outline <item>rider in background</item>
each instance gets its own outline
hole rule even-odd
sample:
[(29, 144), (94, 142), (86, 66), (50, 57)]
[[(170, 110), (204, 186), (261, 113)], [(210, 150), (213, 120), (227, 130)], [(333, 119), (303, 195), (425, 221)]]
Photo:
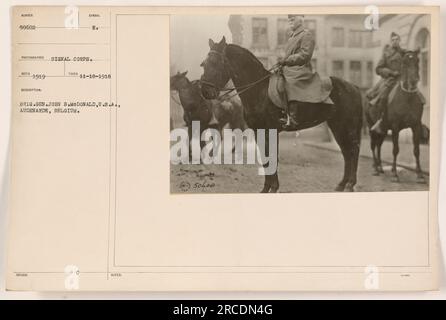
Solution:
[(390, 92), (400, 78), (400, 74), (402, 59), (406, 51), (400, 47), (400, 37), (397, 33), (392, 32), (390, 37), (391, 43), (386, 45), (384, 48), (382, 56), (376, 68), (376, 73), (382, 77), (382, 78), (367, 94), (369, 101), (377, 106), (380, 111), (380, 117), (376, 123), (372, 126), (371, 131), (381, 134), (386, 132), (387, 125), (386, 120), (388, 97)]

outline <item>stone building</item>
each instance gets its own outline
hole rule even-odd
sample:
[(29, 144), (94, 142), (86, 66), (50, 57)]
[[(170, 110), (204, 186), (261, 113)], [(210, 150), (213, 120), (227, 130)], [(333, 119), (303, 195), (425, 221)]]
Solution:
[[(331, 75), (338, 76), (358, 85), (362, 90), (371, 87), (374, 77), (374, 50), (370, 49), (377, 45), (373, 42), (373, 37), (371, 31), (365, 31), (363, 26), (364, 16), (360, 15), (307, 15), (305, 19), (304, 26), (314, 34), (316, 41), (316, 45), (312, 62), (314, 68), (320, 75)], [(253, 16), (247, 15), (231, 15), (228, 24), (232, 34), (233, 43), (243, 46), (253, 52), (268, 69), (276, 63), (278, 57), (284, 54), (284, 47), (288, 38), (288, 24), (286, 15), (257, 15)]]
[[(380, 15), (380, 28), (375, 31), (369, 31), (364, 26), (366, 15), (331, 14), (329, 15), (306, 15), (304, 20), (305, 26), (315, 35), (316, 45), (312, 62), (314, 68), (320, 75), (333, 75), (344, 79), (358, 86), (363, 93), (373, 86), (379, 79), (375, 71), (376, 66), (381, 56), (383, 48), (389, 41), (391, 32), (395, 31), (401, 35), (401, 47), (411, 49), (420, 48), (420, 80), (419, 87), (425, 96), (427, 101), (423, 117), (423, 123), (429, 126), (429, 89), (430, 75), (429, 71), (430, 63), (430, 23), (428, 15), (407, 14), (403, 15)], [(277, 57), (283, 55), (285, 46), (288, 36), (288, 24), (286, 15), (230, 15), (228, 25), (232, 35), (232, 42), (248, 49), (262, 62), (267, 69), (274, 65), (277, 61)], [(403, 132), (402, 136), (405, 141), (410, 138), (408, 132)]]

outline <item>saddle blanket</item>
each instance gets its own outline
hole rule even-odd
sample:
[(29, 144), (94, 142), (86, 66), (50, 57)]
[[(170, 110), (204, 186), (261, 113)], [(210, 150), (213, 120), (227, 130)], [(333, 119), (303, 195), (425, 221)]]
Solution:
[[(389, 94), (387, 98), (387, 104), (389, 105), (393, 100), (395, 96), (398, 91), (398, 89), (400, 86), (400, 82), (396, 82), (398, 83), (395, 83)], [(417, 95), (420, 100), (420, 103), (425, 104), (426, 102), (426, 100), (424, 96), (421, 92), (420, 90), (416, 90)], [(368, 102), (374, 107), (380, 98), (380, 94), (379, 94), (376, 96), (371, 100)]]
[(284, 86), (286, 91), (288, 101), (295, 101), (313, 103), (318, 103), (333, 104), (333, 102), (329, 96), (332, 88), (332, 83), (329, 77), (322, 78), (316, 72), (311, 79), (305, 79), (301, 80), (297, 79), (292, 79), (290, 82), (290, 77), (284, 73), (286, 81), (283, 85), (284, 79), (277, 73), (272, 75), (269, 82), (268, 93), (270, 100), (278, 107), (284, 109), (286, 108), (286, 103), (282, 99), (282, 95), (280, 94), (281, 86)]

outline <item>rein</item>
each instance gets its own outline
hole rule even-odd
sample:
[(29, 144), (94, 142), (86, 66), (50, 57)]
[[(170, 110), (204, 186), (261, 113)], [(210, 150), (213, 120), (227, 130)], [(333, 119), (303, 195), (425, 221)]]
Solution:
[(414, 93), (418, 91), (418, 90), (417, 86), (415, 89), (408, 89), (404, 88), (403, 81), (400, 81), (400, 87), (404, 92), (409, 93)]
[(269, 74), (249, 84), (243, 86), (230, 88), (229, 91), (224, 94), (217, 99), (220, 100), (224, 98), (224, 97), (228, 95), (235, 90), (238, 90), (232, 95), (225, 98), (228, 99), (229, 99), (235, 96), (235, 95), (239, 95), (244, 92), (252, 88), (261, 82), (272, 76), (272, 74)]
[[(281, 66), (277, 63), (274, 65), (269, 69), (267, 71), (269, 74), (259, 79), (245, 85), (241, 86), (236, 86), (229, 88), (220, 88), (212, 82), (200, 79), (202, 80), (199, 81), (203, 84), (210, 86), (219, 91), (227, 91), (223, 95), (218, 97), (217, 100), (220, 100), (229, 99), (246, 91), (252, 88), (263, 81), (271, 77), (274, 74), (270, 73), (270, 72), (276, 69)], [(215, 53), (219, 55), (223, 58), (224, 62), (227, 62), (227, 59), (224, 53), (219, 52), (215, 50), (210, 50), (210, 53)], [(237, 91), (237, 92), (230, 96), (228, 96), (232, 91)]]
[[(403, 80), (400, 80), (400, 87), (404, 92), (409, 93), (414, 93), (418, 91), (418, 87), (415, 87), (415, 89), (406, 89), (404, 86)], [(415, 53), (410, 52), (406, 52), (404, 56), (409, 55), (409, 58), (413, 58), (413, 56), (411, 56)], [(402, 66), (401, 68), (401, 74), (404, 74), (405, 78), (407, 77), (407, 69), (405, 73)]]

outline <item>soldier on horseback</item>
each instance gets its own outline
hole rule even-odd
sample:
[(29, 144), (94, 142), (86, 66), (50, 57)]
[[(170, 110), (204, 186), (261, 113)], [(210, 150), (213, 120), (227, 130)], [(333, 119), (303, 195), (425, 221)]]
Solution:
[(303, 27), (303, 15), (291, 14), (287, 17), (292, 32), (287, 42), (285, 49), (285, 56), (278, 59), (279, 67), (278, 72), (280, 76), (277, 85), (277, 89), (285, 106), (286, 118), (281, 119), (284, 129), (293, 129), (299, 124), (296, 122), (297, 116), (298, 103), (288, 103), (295, 102), (324, 103), (333, 104), (329, 96), (332, 87), (329, 79), (322, 80), (317, 73), (312, 71), (311, 61), (315, 45), (315, 39), (312, 33)]
[(376, 105), (379, 109), (380, 117), (372, 127), (371, 130), (377, 133), (381, 134), (385, 132), (387, 127), (386, 120), (386, 112), (389, 94), (394, 86), (399, 80), (401, 75), (400, 72), (403, 57), (406, 51), (400, 47), (400, 37), (397, 33), (393, 32), (391, 34), (391, 43), (386, 45), (384, 48), (382, 56), (376, 68), (376, 73), (383, 78), (367, 93), (367, 97), (372, 105)]

